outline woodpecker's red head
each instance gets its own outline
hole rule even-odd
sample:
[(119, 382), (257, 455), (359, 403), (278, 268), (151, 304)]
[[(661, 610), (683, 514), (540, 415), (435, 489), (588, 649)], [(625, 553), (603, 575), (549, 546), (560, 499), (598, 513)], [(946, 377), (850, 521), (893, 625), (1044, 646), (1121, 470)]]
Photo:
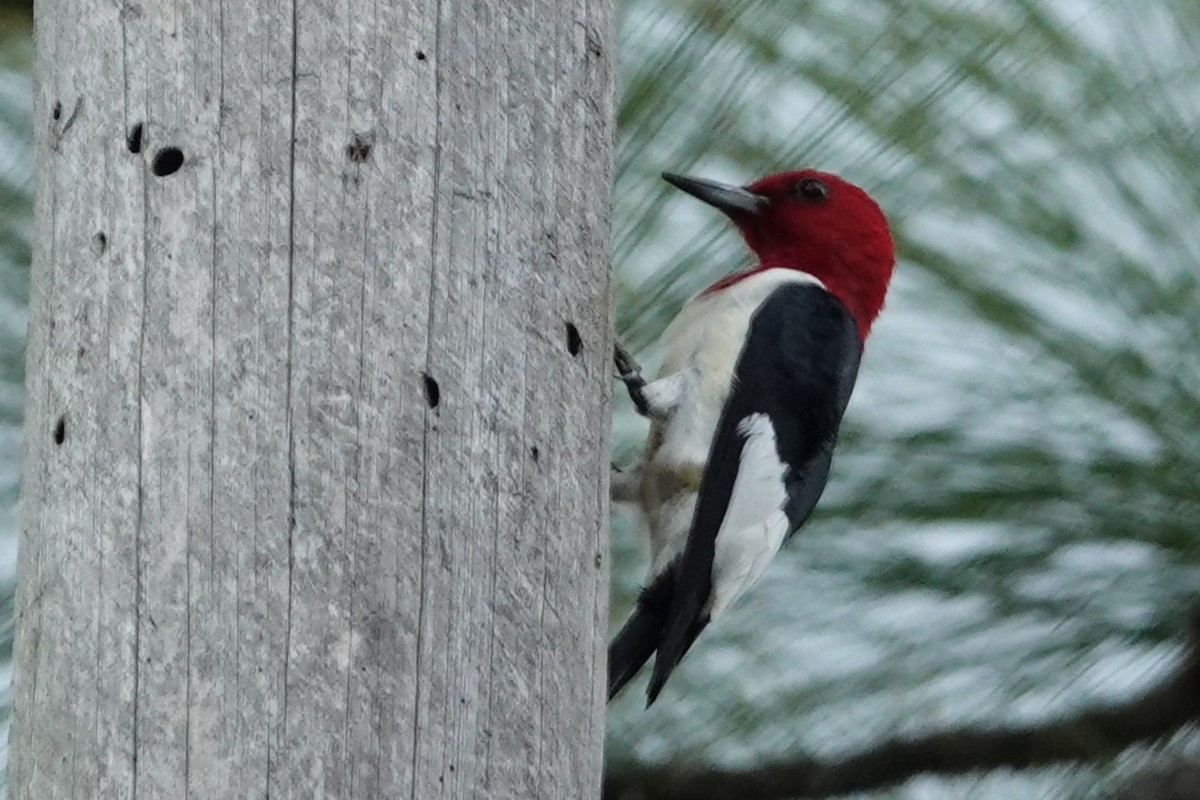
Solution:
[(664, 173), (665, 180), (728, 214), (760, 262), (752, 271), (726, 277), (707, 291), (719, 290), (756, 271), (777, 267), (801, 270), (821, 280), (829, 290), (843, 302), (854, 317), (864, 340), (882, 307), (894, 264), (894, 250), (888, 224), (880, 208), (865, 191), (833, 174), (808, 169), (768, 176), (744, 188)]

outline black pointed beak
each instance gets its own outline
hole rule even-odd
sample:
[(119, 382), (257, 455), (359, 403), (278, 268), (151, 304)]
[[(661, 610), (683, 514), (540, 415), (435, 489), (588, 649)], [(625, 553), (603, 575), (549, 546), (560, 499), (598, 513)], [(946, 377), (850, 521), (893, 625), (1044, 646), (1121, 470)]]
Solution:
[(689, 177), (664, 172), (661, 177), (674, 186), (732, 216), (757, 214), (768, 204), (767, 198), (740, 187), (709, 180)]

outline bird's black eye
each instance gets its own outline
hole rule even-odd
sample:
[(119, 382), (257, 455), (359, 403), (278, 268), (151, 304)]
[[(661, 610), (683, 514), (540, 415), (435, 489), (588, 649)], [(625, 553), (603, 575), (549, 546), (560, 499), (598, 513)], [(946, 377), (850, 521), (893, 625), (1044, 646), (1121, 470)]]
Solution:
[(794, 196), (798, 199), (806, 200), (810, 202), (822, 202), (829, 198), (829, 189), (826, 183), (819, 179), (810, 177), (799, 180), (796, 184), (794, 190)]

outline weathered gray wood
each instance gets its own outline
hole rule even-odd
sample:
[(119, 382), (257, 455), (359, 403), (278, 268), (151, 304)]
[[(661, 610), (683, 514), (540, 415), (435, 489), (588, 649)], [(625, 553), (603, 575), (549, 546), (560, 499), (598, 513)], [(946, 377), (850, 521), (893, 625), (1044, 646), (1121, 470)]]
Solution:
[[(609, 366), (607, 224), (612, 138), (610, 0), (459, 4), (425, 0), (320, 0), (217, 2), (42, 0), (38, 6), (37, 235), (31, 304), (26, 448), (9, 792), (13, 798), (438, 797), (587, 797), (599, 794), (605, 663)], [(171, 145), (185, 154), (178, 172), (154, 175), (155, 156)], [(130, 152), (130, 132), (141, 123), (141, 152)]]

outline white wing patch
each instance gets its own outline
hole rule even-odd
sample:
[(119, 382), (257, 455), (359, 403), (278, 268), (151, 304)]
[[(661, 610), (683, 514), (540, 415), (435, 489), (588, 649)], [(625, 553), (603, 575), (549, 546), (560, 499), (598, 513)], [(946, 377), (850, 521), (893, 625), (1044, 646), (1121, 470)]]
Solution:
[(784, 479), (786, 467), (778, 456), (775, 432), (768, 416), (760, 413), (746, 417), (738, 424), (738, 432), (746, 438), (730, 501), (715, 543), (710, 614), (715, 618), (737, 597), (756, 583), (780, 548), (788, 530), (788, 521), (783, 508), (786, 498)]

